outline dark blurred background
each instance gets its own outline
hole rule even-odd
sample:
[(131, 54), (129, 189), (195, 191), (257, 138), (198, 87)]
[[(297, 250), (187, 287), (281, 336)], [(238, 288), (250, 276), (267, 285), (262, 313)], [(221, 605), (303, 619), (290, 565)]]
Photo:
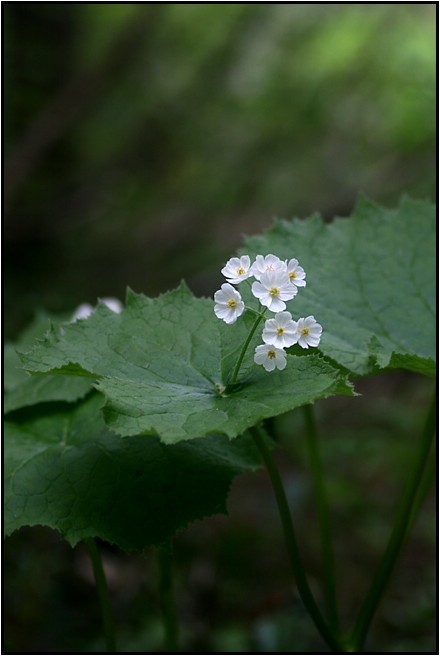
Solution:
[(153, 296), (176, 285), (183, 276), (197, 294), (211, 295), (219, 283), (221, 265), (240, 244), (242, 234), (252, 234), (270, 226), (273, 217), (305, 217), (318, 210), (327, 218), (350, 213), (361, 191), (377, 202), (393, 206), (404, 191), (418, 198), (435, 197), (435, 3), (380, 4), (174, 3), (4, 3), (4, 9), (5, 272), (6, 334), (12, 337), (31, 317), (35, 307), (61, 312), (102, 295), (124, 298), (126, 285)]
[[(242, 235), (266, 229), (275, 217), (305, 217), (318, 210), (326, 218), (350, 214), (360, 192), (387, 206), (395, 206), (402, 193), (435, 199), (435, 47), (436, 3), (320, 4), (283, 3), (177, 4), (4, 2), (4, 276), (6, 337), (14, 339), (39, 308), (63, 313), (100, 296), (124, 297), (126, 285), (153, 296), (186, 279), (196, 294), (212, 295), (220, 283), (220, 268), (241, 243)], [(178, 608), (184, 627), (183, 641), (189, 653), (254, 652), (320, 653), (325, 650), (300, 605), (290, 575), (268, 478), (263, 473), (240, 477), (232, 488), (229, 519), (216, 517), (181, 531), (176, 542)], [(418, 376), (394, 372), (356, 384), (363, 397), (317, 403), (336, 539), (340, 602), (345, 626), (353, 621), (388, 534), (399, 492), (432, 385)], [(37, 528), (19, 531), (5, 542), (5, 653), (79, 653), (104, 649), (94, 588), (83, 547), (72, 549), (50, 530)], [(373, 628), (371, 646), (381, 653), (434, 653), (435, 567), (434, 493), (430, 493)], [(123, 651), (160, 651), (162, 644), (155, 555), (126, 556), (102, 544), (117, 616), (119, 645)], [(278, 456), (299, 527), (300, 541), (313, 589), (318, 595), (322, 565), (300, 412), (275, 422), (286, 452)]]

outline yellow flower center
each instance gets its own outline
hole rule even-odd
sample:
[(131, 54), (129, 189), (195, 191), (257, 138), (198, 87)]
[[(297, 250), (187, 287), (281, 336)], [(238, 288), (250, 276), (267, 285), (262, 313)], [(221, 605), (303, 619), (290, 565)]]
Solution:
[(246, 273), (246, 271), (243, 267), (239, 267), (237, 271), (237, 275), (242, 275)]
[(274, 297), (278, 297), (280, 293), (280, 289), (276, 287), (271, 287), (269, 291), (269, 294)]
[(268, 358), (273, 359), (276, 357), (276, 354), (274, 350), (269, 350), (267, 354)]
[(278, 326), (276, 333), (277, 331), (277, 334), (281, 336), (282, 335), (284, 334), (284, 328), (280, 326), (279, 328)]
[(301, 334), (305, 336), (307, 336), (309, 333), (309, 328), (307, 327), (305, 327), (301, 329)]
[(289, 278), (292, 280), (296, 278), (296, 273), (294, 271), (290, 271), (292, 272), (289, 272)]
[(227, 306), (230, 308), (235, 308), (237, 306), (237, 302), (233, 299), (229, 299), (227, 302)]

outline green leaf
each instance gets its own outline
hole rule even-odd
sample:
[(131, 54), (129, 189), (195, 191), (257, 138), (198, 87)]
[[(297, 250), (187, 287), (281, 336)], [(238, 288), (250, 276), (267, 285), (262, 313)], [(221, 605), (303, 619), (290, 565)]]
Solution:
[(360, 201), (351, 218), (326, 223), (316, 215), (307, 220), (277, 221), (265, 234), (246, 239), (245, 247), (239, 252), (251, 255), (273, 253), (284, 259), (296, 257), (307, 272), (307, 287), (300, 290), (289, 308), (296, 317), (312, 314), (323, 327), (323, 333), (319, 349), (332, 360), (353, 373), (360, 375), (371, 373), (380, 368), (399, 367), (435, 376), (436, 336), (436, 214), (433, 204), (404, 198), (396, 210), (387, 210), (364, 199)]
[(13, 410), (43, 402), (54, 401), (75, 401), (86, 395), (91, 389), (91, 382), (86, 380), (69, 376), (31, 376), (24, 370), (17, 351), (30, 347), (37, 339), (42, 338), (54, 322), (59, 323), (65, 319), (64, 315), (56, 317), (40, 312), (21, 335), (15, 343), (6, 343), (4, 347), (4, 385), (6, 393), (4, 400), (4, 412), (7, 413)]
[(90, 380), (65, 375), (49, 376), (32, 376), (27, 375), (27, 379), (6, 394), (3, 408), (5, 413), (29, 406), (35, 405), (39, 403), (54, 401), (59, 401), (74, 402), (85, 396), (92, 388)]
[(95, 393), (79, 404), (50, 404), (17, 413), (14, 420), (5, 422), (4, 472), (5, 476), (5, 530), (6, 536), (25, 525), (44, 525), (59, 531), (72, 545), (87, 537), (100, 537), (126, 550), (135, 550), (167, 542), (178, 529), (197, 519), (213, 514), (226, 512), (226, 500), (232, 479), (240, 473), (260, 466), (258, 454), (250, 437), (243, 436), (231, 443), (225, 437), (215, 436), (172, 446), (163, 446), (157, 437), (132, 436), (123, 440), (105, 427), (100, 410), (103, 400), (101, 395)]
[(64, 326), (62, 331), (53, 330), (46, 339), (23, 357), (26, 368), (33, 371), (95, 376), (97, 387), (108, 399), (104, 412), (108, 425), (122, 435), (157, 433), (168, 445), (199, 436), (220, 433), (234, 438), (264, 418), (275, 416), (316, 399), (339, 393), (351, 393), (351, 389), (339, 372), (318, 354), (311, 354), (304, 357), (289, 355), (286, 370), (269, 373), (252, 362), (255, 344), (261, 342), (261, 333), (257, 333), (247, 353), (237, 387), (227, 395), (223, 392), (253, 319), (249, 316), (228, 326), (214, 316), (212, 299), (196, 299), (183, 284), (179, 289), (154, 299), (129, 292), (125, 310), (117, 315), (102, 306), (87, 320)]
[(17, 353), (17, 349), (24, 349), (31, 346), (37, 338), (41, 338), (46, 333), (50, 327), (50, 318), (46, 313), (39, 312), (34, 318), (27, 328), (21, 333), (19, 337), (14, 343), (8, 342), (4, 344), (4, 384), (5, 390), (9, 391), (30, 377), (24, 368)]
[(13, 389), (18, 385), (29, 378), (29, 374), (24, 370), (14, 344), (5, 342), (3, 352), (3, 367), (4, 373), (3, 380), (5, 393)]

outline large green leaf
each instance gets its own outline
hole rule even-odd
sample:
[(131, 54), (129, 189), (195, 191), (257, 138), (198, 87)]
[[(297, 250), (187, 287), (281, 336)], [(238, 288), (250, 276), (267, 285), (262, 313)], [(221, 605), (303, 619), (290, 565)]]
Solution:
[(199, 436), (220, 433), (234, 438), (264, 418), (271, 417), (317, 399), (338, 393), (352, 393), (339, 371), (317, 354), (310, 354), (304, 357), (289, 355), (286, 370), (269, 373), (253, 363), (253, 348), (261, 339), (257, 332), (245, 359), (238, 386), (227, 395), (222, 393), (249, 329), (251, 317), (243, 317), (233, 325), (226, 325), (214, 316), (212, 299), (196, 299), (183, 284), (179, 289), (154, 299), (129, 292), (125, 310), (117, 315), (103, 305), (87, 320), (63, 326), (62, 330), (53, 329), (44, 342), (22, 357), (25, 365), (30, 371), (92, 376), (96, 377), (96, 387), (109, 399), (104, 411), (108, 425), (122, 435), (157, 433), (165, 443), (171, 444)]
[(4, 376), (3, 374), (4, 389), (8, 391), (13, 389), (23, 382), (29, 379), (29, 374), (24, 370), (16, 349), (22, 350), (29, 347), (34, 344), (35, 340), (42, 337), (50, 327), (51, 317), (45, 313), (39, 311), (35, 316), (31, 322), (14, 343), (8, 341), (4, 345), (4, 358), (3, 362)]
[(62, 401), (73, 402), (85, 396), (92, 388), (90, 381), (85, 379), (65, 375), (63, 376), (48, 376), (40, 377), (28, 375), (27, 379), (15, 387), (5, 395), (4, 402), (4, 412), (7, 413), (11, 411), (45, 402), (54, 401)]
[(400, 367), (430, 375), (435, 375), (436, 337), (436, 214), (433, 204), (404, 198), (396, 210), (387, 210), (364, 199), (360, 201), (351, 218), (325, 223), (317, 214), (307, 220), (277, 221), (265, 234), (249, 238), (240, 253), (247, 253), (251, 255), (273, 253), (282, 258), (296, 257), (307, 272), (307, 287), (298, 293), (291, 305), (293, 316), (314, 315), (323, 326), (323, 334), (319, 349), (327, 356), (355, 374), (367, 374), (385, 367)]
[(103, 400), (101, 395), (94, 393), (87, 400), (75, 404), (47, 404), (14, 414), (14, 419), (5, 422), (4, 470), (5, 474), (5, 531), (7, 535), (25, 525), (44, 525), (57, 530), (73, 545), (83, 538), (98, 536), (126, 550), (139, 549), (168, 541), (176, 531), (190, 522), (213, 514), (226, 512), (226, 500), (232, 479), (239, 473), (259, 467), (258, 453), (250, 437), (244, 435), (231, 443), (226, 437), (214, 436), (173, 446), (164, 446), (157, 437), (132, 436), (123, 440), (105, 427), (100, 410)]
[(36, 339), (41, 339), (53, 323), (60, 323), (65, 320), (66, 316), (50, 316), (40, 311), (15, 343), (5, 343), (4, 348), (4, 388), (6, 393), (4, 400), (4, 412), (7, 412), (42, 402), (55, 401), (75, 401), (85, 396), (91, 388), (91, 381), (70, 376), (47, 376), (41, 377), (31, 376), (25, 371), (16, 350), (22, 350), (34, 344)]

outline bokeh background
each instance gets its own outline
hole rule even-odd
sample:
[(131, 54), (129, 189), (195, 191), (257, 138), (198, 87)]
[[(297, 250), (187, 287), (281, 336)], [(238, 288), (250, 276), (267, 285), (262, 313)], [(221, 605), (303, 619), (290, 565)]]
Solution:
[[(61, 314), (104, 296), (124, 298), (126, 285), (152, 296), (172, 288), (184, 277), (196, 295), (212, 295), (220, 283), (220, 268), (240, 244), (243, 236), (268, 228), (274, 217), (305, 217), (318, 210), (326, 219), (349, 215), (360, 193), (391, 207), (403, 193), (434, 201), (436, 192), (435, 3), (226, 3), (2, 3), (4, 35), (4, 318), (6, 338), (14, 339), (39, 309)], [(263, 473), (239, 479), (231, 491), (230, 518), (214, 518), (183, 531), (177, 539), (177, 595), (189, 651), (278, 651), (314, 653), (323, 648), (302, 611), (286, 571), (288, 566), (268, 483)], [(422, 419), (430, 384), (419, 377), (394, 373), (359, 383), (362, 400), (337, 400), (318, 404), (318, 414), (325, 437), (324, 453), (337, 532), (336, 549), (341, 575), (341, 604), (346, 622), (352, 619), (386, 538), (411, 443)], [(94, 591), (82, 547), (72, 550), (49, 530), (21, 531), (5, 542), (7, 653), (102, 649)], [(435, 537), (432, 524), (434, 497), (431, 493), (373, 631), (380, 651), (388, 653), (433, 653)], [(161, 650), (154, 553), (130, 558), (103, 544), (126, 652)], [(302, 529), (301, 539), (314, 586), (320, 577), (316, 528), (299, 415), (279, 421), (278, 431), (290, 447), (280, 461)]]
[(273, 217), (305, 217), (318, 210), (327, 218), (350, 213), (360, 192), (392, 207), (403, 192), (422, 199), (435, 197), (435, 4), (398, 4), (194, 3), (4, 3), (5, 161), (5, 246), (6, 326), (9, 335), (25, 323), (36, 306), (63, 312), (80, 303), (108, 295), (124, 298), (126, 285), (153, 296), (187, 279), (196, 293), (212, 294), (220, 280), (219, 267), (241, 243), (241, 234), (253, 234), (270, 225)]

